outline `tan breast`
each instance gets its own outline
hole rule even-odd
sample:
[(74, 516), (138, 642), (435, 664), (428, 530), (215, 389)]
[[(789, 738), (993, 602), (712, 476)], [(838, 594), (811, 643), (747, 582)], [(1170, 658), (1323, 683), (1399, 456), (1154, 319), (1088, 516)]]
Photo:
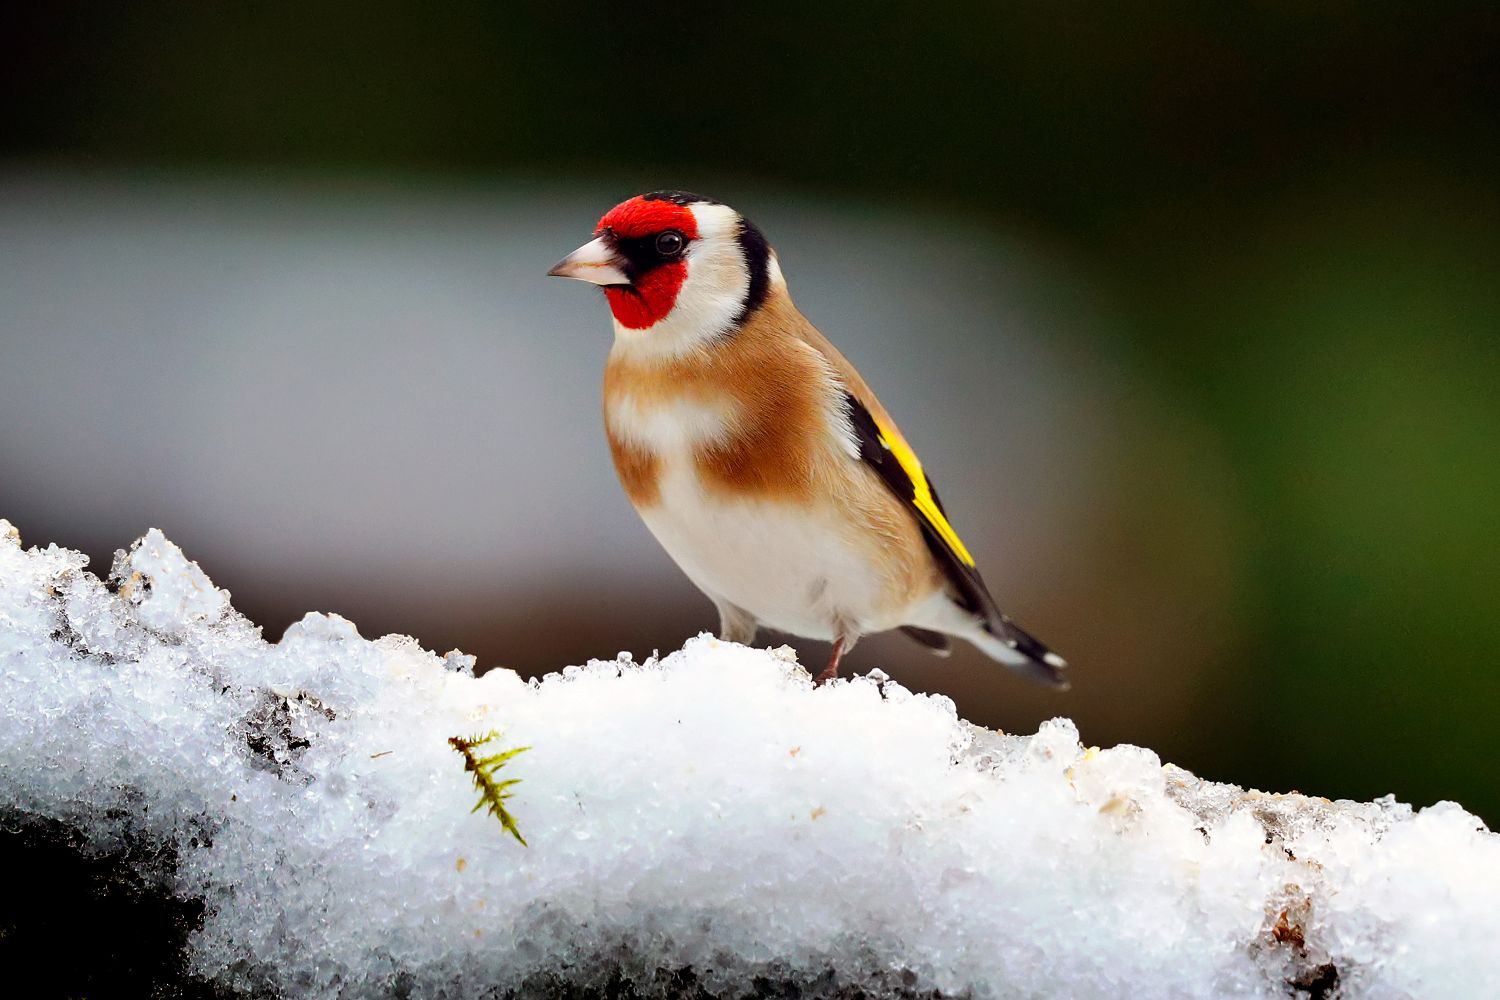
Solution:
[(605, 370), (604, 401), (606, 427), (616, 468), (628, 495), (637, 506), (647, 506), (657, 501), (664, 452), (680, 445), (688, 451), (704, 490), (732, 496), (808, 501), (812, 495), (817, 462), (837, 446), (828, 427), (831, 402), (837, 398), (828, 363), (787, 327), (787, 312), (770, 301), (745, 327), (704, 353), (681, 359), (635, 358), (614, 354)]
[(614, 434), (606, 420), (606, 432), (613, 461), (619, 479), (629, 499), (638, 508), (655, 504), (660, 498), (659, 481), (661, 463), (657, 455), (652, 451), (624, 440)]
[[(702, 588), (739, 603), (765, 621), (801, 635), (821, 634), (798, 615), (823, 606), (838, 607), (872, 629), (894, 627), (904, 610), (942, 588), (942, 580), (913, 515), (859, 459), (848, 430), (842, 392), (870, 395), (863, 381), (779, 290), (744, 328), (704, 353), (685, 359), (640, 358), (616, 351), (605, 370), (604, 416), (615, 466), (625, 490), (663, 545)], [(758, 601), (785, 600), (787, 607), (763, 606)], [(715, 499), (751, 502), (715, 505)]]

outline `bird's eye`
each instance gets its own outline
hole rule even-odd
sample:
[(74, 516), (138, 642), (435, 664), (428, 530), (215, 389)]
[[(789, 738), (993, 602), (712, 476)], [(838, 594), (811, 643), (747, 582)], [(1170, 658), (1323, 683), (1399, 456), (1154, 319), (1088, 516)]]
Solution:
[(682, 233), (672, 230), (668, 230), (661, 233), (656, 237), (655, 246), (657, 253), (663, 257), (673, 257), (681, 254), (686, 245), (686, 241)]

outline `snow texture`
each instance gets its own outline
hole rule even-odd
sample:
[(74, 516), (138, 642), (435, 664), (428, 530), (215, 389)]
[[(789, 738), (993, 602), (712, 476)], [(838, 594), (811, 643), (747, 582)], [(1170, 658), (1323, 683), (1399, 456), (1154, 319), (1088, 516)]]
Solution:
[[(152, 875), (177, 895), (204, 901), (204, 920), (189, 941), (191, 972), (231, 991), (318, 997), (528, 995), (626, 984), (643, 995), (965, 994), (980, 997), (1500, 997), (1500, 839), (1451, 802), (1415, 811), (1390, 799), (1367, 804), (1257, 793), (1200, 780), (1140, 748), (1084, 749), (1071, 722), (1052, 720), (1031, 737), (1005, 736), (964, 724), (947, 698), (915, 695), (877, 674), (816, 689), (788, 650), (753, 650), (700, 637), (660, 661), (598, 660), (531, 683), (502, 668), (474, 677), (472, 657), (432, 654), (404, 636), (368, 641), (338, 615), (309, 614), (274, 644), (231, 608), (228, 596), (156, 529), (118, 556), (108, 583), (86, 573), (83, 555), (56, 547), (24, 549), (8, 521), (0, 527), (0, 814), (77, 828), (96, 852), (145, 837), (172, 860)], [(474, 805), (473, 784), (447, 739), (498, 729), (498, 746), (530, 745), (501, 774), (523, 780), (508, 803), (531, 847), (522, 847)]]

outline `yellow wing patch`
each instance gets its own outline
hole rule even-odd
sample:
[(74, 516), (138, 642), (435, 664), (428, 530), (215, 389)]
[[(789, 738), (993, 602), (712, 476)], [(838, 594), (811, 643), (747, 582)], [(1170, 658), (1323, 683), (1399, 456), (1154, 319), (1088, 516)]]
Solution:
[(913, 504), (925, 521), (932, 527), (947, 546), (966, 566), (973, 568), (976, 564), (966, 547), (937, 504), (919, 460), (914, 452), (899, 435), (891, 432), (877, 418), (880, 444), (891, 452), (907, 475), (913, 486)]

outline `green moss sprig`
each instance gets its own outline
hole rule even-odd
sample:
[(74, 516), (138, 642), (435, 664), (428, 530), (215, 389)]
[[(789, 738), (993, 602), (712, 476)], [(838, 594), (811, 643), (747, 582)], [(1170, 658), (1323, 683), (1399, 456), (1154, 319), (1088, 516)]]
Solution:
[(485, 809), (496, 817), (504, 828), (523, 846), (528, 844), (520, 832), (514, 816), (503, 803), (514, 794), (508, 790), (521, 779), (496, 780), (496, 772), (510, 760), (531, 747), (517, 747), (489, 756), (480, 756), (475, 750), (499, 738), (500, 732), (492, 729), (487, 735), (466, 738), (450, 736), (448, 743), (464, 758), (466, 771), (472, 772), (475, 788), (480, 792), (480, 799), (471, 812)]

